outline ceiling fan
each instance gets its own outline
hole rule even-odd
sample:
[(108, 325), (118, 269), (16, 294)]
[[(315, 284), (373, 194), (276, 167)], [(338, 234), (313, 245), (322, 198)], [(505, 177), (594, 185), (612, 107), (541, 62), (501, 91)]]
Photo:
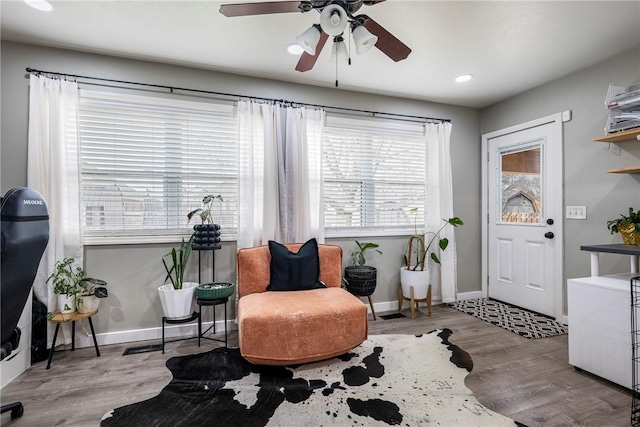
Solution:
[(320, 13), (320, 23), (313, 25), (302, 34), (295, 39), (304, 50), (295, 69), (302, 72), (311, 70), (315, 64), (317, 59), (329, 36), (333, 36), (332, 58), (340, 59), (348, 57), (343, 35), (346, 28), (349, 23), (357, 54), (362, 54), (374, 46), (396, 62), (403, 60), (411, 53), (411, 49), (366, 14), (354, 15), (363, 5), (371, 6), (386, 0), (307, 0), (281, 1), (226, 4), (220, 6), (220, 13), (229, 17), (298, 12), (303, 13), (314, 10)]

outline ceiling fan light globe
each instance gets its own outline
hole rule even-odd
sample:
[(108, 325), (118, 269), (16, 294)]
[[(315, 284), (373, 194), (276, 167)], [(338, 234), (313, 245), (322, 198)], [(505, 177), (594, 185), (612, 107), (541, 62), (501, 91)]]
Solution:
[(334, 41), (331, 53), (330, 62), (335, 62), (336, 60), (340, 63), (348, 62), (349, 56), (346, 45), (344, 41)]
[(338, 36), (343, 33), (349, 20), (346, 11), (340, 6), (335, 4), (331, 4), (322, 10), (320, 18), (320, 26), (325, 33), (331, 36)]
[(352, 34), (357, 54), (363, 54), (370, 50), (378, 41), (378, 37), (372, 34), (363, 26), (357, 26), (352, 32)]
[(304, 51), (310, 55), (315, 55), (315, 50), (321, 35), (319, 30), (316, 26), (312, 26), (306, 30), (306, 31), (296, 38), (296, 42)]

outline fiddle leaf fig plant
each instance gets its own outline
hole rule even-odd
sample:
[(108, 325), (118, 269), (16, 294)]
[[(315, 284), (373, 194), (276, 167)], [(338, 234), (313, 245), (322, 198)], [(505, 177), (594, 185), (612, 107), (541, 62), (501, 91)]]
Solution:
[[(440, 229), (436, 233), (431, 232), (421, 235), (417, 233), (417, 220), (418, 208), (413, 208), (409, 211), (414, 215), (414, 235), (409, 237), (407, 252), (404, 256), (404, 262), (408, 270), (416, 271), (417, 270), (424, 270), (427, 254), (435, 263), (440, 264), (438, 256), (430, 248), (437, 238), (437, 244), (442, 252), (448, 247), (449, 241), (447, 238), (439, 238), (440, 234), (448, 224), (454, 227), (465, 225), (463, 220), (458, 217), (454, 217), (447, 219), (443, 219), (444, 223)], [(424, 242), (428, 239), (428, 243)]]

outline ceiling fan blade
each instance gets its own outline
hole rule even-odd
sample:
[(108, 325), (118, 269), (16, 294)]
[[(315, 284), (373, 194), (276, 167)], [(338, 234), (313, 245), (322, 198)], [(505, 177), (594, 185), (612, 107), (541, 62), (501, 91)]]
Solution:
[(390, 58), (396, 62), (406, 59), (411, 52), (411, 49), (394, 36), (374, 20), (365, 15), (360, 15), (357, 17), (365, 19), (364, 26), (367, 30), (378, 37), (378, 41), (376, 42), (375, 46)]
[(271, 2), (249, 3), (224, 4), (220, 6), (220, 13), (228, 17), (255, 15), (281, 13), (302, 12), (299, 6), (304, 3), (308, 3), (307, 1), (283, 1)]
[(321, 32), (320, 38), (316, 46), (315, 55), (311, 55), (305, 52), (303, 52), (297, 64), (295, 69), (298, 71), (303, 72), (311, 70), (314, 66), (320, 53), (328, 39), (328, 34)]

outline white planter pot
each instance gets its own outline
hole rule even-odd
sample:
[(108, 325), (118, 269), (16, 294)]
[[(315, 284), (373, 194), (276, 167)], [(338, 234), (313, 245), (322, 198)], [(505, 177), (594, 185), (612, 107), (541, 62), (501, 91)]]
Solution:
[(160, 299), (165, 317), (172, 319), (183, 319), (188, 317), (193, 313), (195, 300), (194, 297), (196, 288), (199, 284), (195, 282), (183, 282), (183, 288), (177, 290), (170, 284), (163, 285), (158, 288)]
[(100, 301), (101, 300), (94, 295), (81, 295), (82, 303), (78, 304), (78, 313), (90, 313), (95, 312), (98, 308)]
[(57, 294), (57, 300), (58, 308), (62, 314), (68, 314), (76, 312), (76, 299), (75, 295), (61, 294)]
[(407, 298), (411, 298), (411, 294), (410, 287), (413, 286), (413, 296), (415, 300), (426, 299), (430, 280), (430, 272), (428, 268), (421, 270), (407, 270), (407, 266), (401, 268), (400, 277), (403, 296)]

